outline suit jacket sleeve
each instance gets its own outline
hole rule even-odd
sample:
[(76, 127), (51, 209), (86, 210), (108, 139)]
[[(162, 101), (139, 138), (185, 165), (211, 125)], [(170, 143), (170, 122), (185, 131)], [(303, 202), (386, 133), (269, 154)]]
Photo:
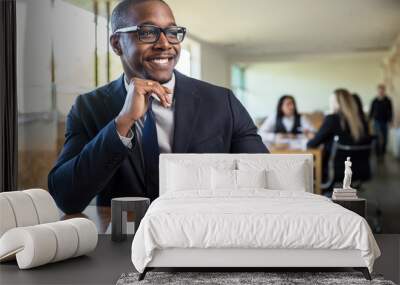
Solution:
[(67, 116), (65, 142), (63, 149), (55, 166), (48, 175), (48, 184), (50, 193), (55, 200), (59, 208), (67, 214), (82, 212), (90, 202), (105, 186), (128, 154), (130, 150), (124, 146), (119, 137), (116, 128), (114, 119), (108, 123), (94, 138), (90, 139), (84, 127), (83, 122), (78, 111), (80, 96)]
[(231, 108), (233, 123), (233, 129), (230, 153), (267, 153), (268, 151), (266, 147), (263, 143), (260, 136), (257, 133), (257, 128), (254, 124), (250, 116), (246, 110), (240, 102), (234, 95), (230, 90), (229, 97)]
[(388, 121), (390, 124), (393, 120), (393, 109), (391, 100), (388, 97)]

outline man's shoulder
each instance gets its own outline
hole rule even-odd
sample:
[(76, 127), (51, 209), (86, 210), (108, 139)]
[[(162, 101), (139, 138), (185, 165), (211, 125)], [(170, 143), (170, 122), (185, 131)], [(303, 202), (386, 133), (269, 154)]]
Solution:
[(102, 86), (101, 86), (95, 89), (85, 93), (81, 94), (77, 97), (77, 101), (85, 102), (89, 101), (91, 102), (101, 100), (105, 99), (103, 98), (108, 95), (110, 91), (109, 90), (110, 86), (113, 82), (110, 83)]
[(110, 95), (117, 90), (120, 86), (119, 78), (109, 83), (99, 87), (91, 91), (81, 94), (77, 96), (73, 105), (69, 113), (69, 116), (77, 116), (81, 118), (81, 120), (87, 121), (90, 120), (107, 120), (114, 111), (112, 98)]
[(76, 98), (75, 104), (78, 105), (84, 105), (93, 106), (93, 104), (96, 104), (103, 103), (109, 95), (113, 93), (113, 88), (115, 89), (121, 79), (119, 78), (115, 80), (110, 82), (111, 83), (106, 84), (88, 92), (81, 94)]

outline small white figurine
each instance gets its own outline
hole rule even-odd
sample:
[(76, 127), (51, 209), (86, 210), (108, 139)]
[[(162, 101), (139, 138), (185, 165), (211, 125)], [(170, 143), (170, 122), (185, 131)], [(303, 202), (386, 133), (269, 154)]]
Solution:
[(352, 169), (351, 171), (352, 162), (350, 161), (350, 157), (347, 157), (347, 160), (344, 162), (345, 166), (344, 176), (343, 185), (343, 189), (352, 189), (350, 185), (351, 185), (352, 175)]

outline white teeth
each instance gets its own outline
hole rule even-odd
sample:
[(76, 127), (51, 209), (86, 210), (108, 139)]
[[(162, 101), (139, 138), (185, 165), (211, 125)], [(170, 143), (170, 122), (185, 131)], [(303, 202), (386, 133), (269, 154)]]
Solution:
[(167, 64), (169, 60), (166, 58), (162, 58), (164, 59), (153, 59), (152, 61), (158, 64)]

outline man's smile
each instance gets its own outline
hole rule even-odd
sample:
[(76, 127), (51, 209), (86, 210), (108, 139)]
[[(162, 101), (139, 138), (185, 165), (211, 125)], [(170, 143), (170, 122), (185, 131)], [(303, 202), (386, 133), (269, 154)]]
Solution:
[(148, 62), (152, 69), (163, 69), (170, 68), (172, 64), (173, 65), (174, 65), (176, 56), (174, 55), (161, 55), (157, 56), (147, 57), (145, 61)]

